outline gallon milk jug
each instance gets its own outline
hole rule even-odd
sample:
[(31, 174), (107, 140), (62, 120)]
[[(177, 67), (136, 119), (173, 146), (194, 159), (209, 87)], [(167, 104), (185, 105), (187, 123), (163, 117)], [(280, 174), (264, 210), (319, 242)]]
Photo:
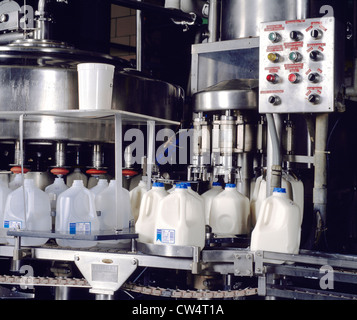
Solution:
[(54, 213), (56, 210), (56, 206), (58, 197), (60, 194), (68, 189), (68, 187), (65, 183), (63, 178), (55, 178), (55, 179), (54, 183), (50, 185), (45, 188), (45, 192), (48, 194), (50, 201), (51, 205), (51, 209)]
[[(251, 218), (251, 223), (253, 227), (254, 227), (258, 218), (258, 216), (262, 202), (267, 198), (266, 184), (266, 180), (262, 176), (258, 178), (257, 178), (252, 198), (250, 202)], [(290, 200), (293, 200), (293, 196), (292, 187), (289, 181), (288, 181), (284, 178), (282, 178), (282, 186), (286, 191), (287, 195)]]
[(63, 178), (55, 178), (55, 179), (54, 183), (50, 185), (45, 188), (45, 192), (48, 196), (50, 200), (51, 210), (52, 224), (52, 228), (54, 228), (55, 224), (56, 209), (58, 196), (63, 192), (67, 190), (69, 188), (68, 187), (65, 183)]
[(140, 208), (141, 203), (143, 195), (147, 192), (147, 185), (146, 181), (141, 180), (138, 185), (133, 189), (130, 192), (130, 199), (132, 211), (132, 213), (134, 217), (135, 224), (139, 216)]
[(204, 201), (205, 205), (205, 221), (206, 225), (210, 225), (210, 213), (212, 201), (214, 197), (223, 191), (223, 189), (220, 183), (218, 182), (213, 182), (212, 187), (211, 189), (202, 194), (202, 197)]
[(196, 246), (202, 249), (205, 244), (205, 229), (204, 208), (202, 202), (187, 191), (187, 185), (183, 184), (177, 184), (175, 191), (164, 198), (160, 201), (155, 226), (155, 244), (167, 245)]
[(12, 178), (10, 182), (9, 183), (9, 187), (11, 190), (15, 190), (21, 186), (22, 186), (22, 174), (15, 174), (13, 180)]
[(160, 201), (168, 195), (168, 193), (165, 189), (163, 183), (154, 183), (152, 189), (144, 194), (140, 208), (139, 217), (135, 225), (135, 230), (139, 237), (139, 241), (145, 243), (154, 243), (155, 225), (159, 204)]
[(88, 183), (88, 178), (85, 174), (81, 172), (80, 168), (75, 168), (73, 172), (67, 176), (66, 180), (68, 188), (69, 187), (71, 187), (74, 181), (77, 180), (82, 180), (83, 182), (84, 187), (87, 187)]
[(284, 179), (291, 184), (292, 194), (292, 200), (299, 206), (301, 214), (302, 219), (303, 218), (304, 206), (304, 183), (292, 174), (288, 172), (284, 172), (283, 175)]
[[(74, 234), (89, 234), (99, 231), (99, 222), (95, 208), (94, 195), (91, 191), (85, 188), (82, 180), (74, 180), (71, 188), (60, 194), (57, 200), (56, 217), (56, 232)], [(95, 246), (97, 241), (78, 240), (56, 239), (57, 244), (61, 246), (66, 246), (78, 248)]]
[[(113, 233), (117, 230), (125, 228), (129, 228), (130, 225), (133, 224), (133, 218), (131, 208), (129, 191), (124, 188), (120, 187), (119, 194), (120, 199), (118, 202), (119, 208), (120, 209), (116, 210), (116, 201), (117, 197), (116, 188), (116, 180), (111, 180), (108, 187), (101, 192), (96, 195), (95, 200), (96, 209), (99, 215), (100, 231), (112, 231)], [(107, 241), (102, 241), (99, 243), (108, 244), (116, 244), (121, 242), (121, 240), (109, 240)]]
[(204, 201), (204, 200), (201, 195), (192, 189), (191, 184), (192, 183), (187, 182), (183, 183), (187, 186), (187, 191), (202, 203), (203, 209), (205, 204)]
[[(48, 195), (37, 187), (33, 179), (24, 179), (24, 186), (19, 187), (8, 195), (5, 207), (4, 215), (3, 226), (7, 230), (11, 229), (15, 230), (22, 229), (30, 231), (49, 232), (51, 231), (51, 212), (50, 201)], [(25, 246), (39, 246), (45, 244), (49, 238), (41, 238), (21, 237), (21, 244)], [(8, 243), (12, 245), (14, 244), (14, 239), (10, 236), (8, 239)]]
[(97, 185), (89, 189), (92, 192), (96, 195), (98, 194), (109, 186), (109, 184), (107, 180), (105, 179), (99, 179)]
[(224, 191), (218, 194), (212, 201), (210, 219), (210, 224), (213, 233), (226, 236), (232, 236), (240, 234), (246, 234), (250, 232), (249, 215), (250, 211), (249, 200), (246, 196), (238, 192), (235, 184), (227, 184)]
[(13, 191), (9, 189), (7, 183), (0, 181), (0, 224), (1, 222), (0, 231), (0, 243), (5, 244), (7, 243), (6, 234), (6, 233), (8, 229), (3, 228), (4, 214), (5, 206), (8, 195)]
[(299, 207), (294, 202), (289, 199), (285, 189), (283, 187), (274, 189), (273, 195), (264, 200), (261, 206), (257, 222), (251, 237), (251, 250), (255, 251), (259, 250), (292, 254), (298, 254), (299, 252), (301, 229), (301, 213)]

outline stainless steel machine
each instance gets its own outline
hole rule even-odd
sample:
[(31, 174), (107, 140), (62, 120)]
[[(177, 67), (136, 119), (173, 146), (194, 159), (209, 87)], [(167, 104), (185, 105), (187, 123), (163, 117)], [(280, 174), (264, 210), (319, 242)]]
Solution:
[[(109, 174), (120, 184), (137, 181), (134, 177), (142, 168), (147, 181), (162, 181), (168, 185), (177, 181), (189, 181), (201, 192), (214, 182), (235, 183), (242, 194), (251, 197), (252, 184), (260, 175), (265, 177), (268, 194), (281, 185), (284, 175), (290, 174), (304, 183), (304, 215), (300, 253), (295, 255), (281, 253), (250, 250), (250, 234), (226, 238), (218, 237), (206, 225), (206, 247), (202, 250), (193, 246), (158, 246), (137, 241), (138, 236), (133, 229), (79, 236), (14, 230), (7, 232), (16, 239), (14, 246), (0, 245), (0, 291), (3, 298), (66, 299), (232, 299), (356, 299), (356, 216), (355, 193), (356, 187), (355, 155), (352, 147), (354, 130), (356, 85), (355, 56), (355, 30), (357, 7), (352, 0), (342, 9), (336, 1), (300, 0), (252, 0), (166, 1), (165, 6), (131, 0), (111, 2), (138, 10), (138, 39), (141, 35), (140, 12), (151, 12), (171, 18), (172, 23), (182, 28), (182, 32), (199, 25), (196, 42), (192, 44), (190, 84), (187, 90), (165, 81), (152, 78), (140, 71), (141, 46), (138, 41), (138, 64), (135, 70), (125, 61), (105, 54), (80, 50), (66, 43), (51, 39), (52, 22), (46, 1), (39, 1), (32, 14), (26, 3), (5, 0), (0, 3), (0, 122), (0, 161), (5, 179), (11, 179), (13, 172), (36, 176), (38, 186), (43, 188), (58, 175), (65, 176), (77, 168), (94, 175)], [(77, 65), (82, 62), (101, 62), (115, 65), (112, 109), (99, 112), (79, 112), (78, 105)], [(179, 134), (174, 129), (190, 129), (193, 134), (189, 163), (160, 165), (156, 158), (155, 134), (160, 126), (171, 129), (173, 136), (168, 138), (166, 148), (177, 148)], [(123, 142), (123, 130), (136, 127), (145, 128), (145, 162), (135, 167), (131, 166), (131, 151)], [(128, 240), (123, 247), (101, 245), (88, 249), (61, 248), (53, 241), (57, 236), (73, 240)], [(50, 238), (47, 244), (40, 247), (22, 247), (22, 236)], [(190, 108), (190, 119), (182, 119), (184, 105)], [(181, 127), (186, 121), (191, 122), (191, 128)], [(333, 276), (333, 287), (328, 281)], [(338, 213), (341, 207), (346, 214)]]

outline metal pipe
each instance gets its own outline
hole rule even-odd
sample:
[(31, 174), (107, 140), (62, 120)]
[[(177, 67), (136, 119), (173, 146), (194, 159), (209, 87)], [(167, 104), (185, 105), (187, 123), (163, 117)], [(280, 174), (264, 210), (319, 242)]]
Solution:
[(318, 221), (317, 226), (317, 233), (318, 237), (324, 231), (326, 226), (327, 204), (327, 151), (328, 125), (329, 115), (327, 114), (316, 115), (315, 151), (314, 168), (314, 185), (313, 196), (314, 212)]
[(275, 120), (273, 114), (268, 114), (266, 115), (268, 126), (268, 137), (267, 160), (267, 176), (266, 180), (267, 190), (267, 196), (270, 196), (275, 188), (281, 188), (281, 169), (282, 158), (280, 142), (280, 137), (281, 121), (277, 116)]
[[(25, 38), (24, 33), (13, 32), (11, 33), (1, 34), (0, 37), (0, 45), (3, 45), (8, 44), (17, 40), (21, 40)], [(30, 34), (33, 35), (33, 33)]]
[(220, 14), (219, 5), (220, 0), (210, 0), (209, 6), (209, 10), (208, 25), (209, 35), (208, 42), (216, 42), (219, 40), (220, 34), (220, 21), (219, 16), (220, 18), (219, 12)]
[[(136, 17), (136, 28), (137, 32), (136, 37), (136, 68), (138, 71), (142, 71), (142, 12), (141, 10), (137, 10)], [(136, 0), (139, 2), (141, 2), (141, 0)]]

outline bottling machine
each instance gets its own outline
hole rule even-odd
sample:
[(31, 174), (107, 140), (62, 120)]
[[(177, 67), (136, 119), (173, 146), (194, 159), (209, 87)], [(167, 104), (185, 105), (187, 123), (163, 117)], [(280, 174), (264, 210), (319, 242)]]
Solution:
[[(295, 254), (250, 250), (250, 234), (219, 237), (206, 225), (206, 247), (160, 245), (140, 243), (133, 227), (113, 232), (82, 235), (31, 232), (27, 230), (9, 230), (7, 235), (15, 238), (15, 245), (0, 245), (0, 292), (3, 299), (177, 299), (181, 300), (224, 299), (357, 299), (356, 204), (355, 102), (357, 94), (356, 61), (356, 27), (357, 7), (353, 0), (344, 2), (312, 0), (200, 0), (156, 1), (114, 0), (110, 3), (137, 10), (137, 59), (135, 68), (126, 61), (95, 50), (82, 49), (61, 40), (53, 18), (57, 4), (65, 11), (71, 0), (36, 1), (30, 5), (25, 1), (3, 0), (0, 4), (0, 120), (1, 178), (8, 183), (18, 174), (34, 179), (42, 190), (58, 176), (65, 177), (78, 170), (95, 184), (98, 177), (115, 178), (117, 184), (132, 189), (143, 177), (149, 190), (153, 181), (164, 182), (168, 189), (175, 182), (189, 182), (196, 191), (203, 193), (213, 182), (234, 183), (242, 194), (251, 199), (254, 184), (258, 177), (264, 177), (267, 196), (286, 179), (302, 182), (304, 187), (303, 212), (300, 252)], [(144, 71), (143, 39), (148, 22), (141, 17), (147, 13), (166, 17), (184, 33), (193, 29), (197, 33), (191, 43), (190, 70), (187, 87), (149, 76)], [(78, 109), (77, 65), (84, 62), (115, 64), (112, 110), (83, 111)], [(53, 240), (60, 237), (73, 240), (127, 240), (120, 246), (100, 245), (87, 249), (61, 247)], [(136, 128), (142, 129), (145, 144), (139, 161), (134, 161), (133, 146), (123, 133)], [(23, 236), (50, 238), (45, 245), (37, 247), (21, 246)], [(179, 155), (181, 138), (188, 132), (190, 143), (187, 152)], [(168, 152), (175, 161), (160, 162), (159, 147), (165, 157)], [(161, 141), (155, 141), (156, 133), (163, 128), (167, 134)]]

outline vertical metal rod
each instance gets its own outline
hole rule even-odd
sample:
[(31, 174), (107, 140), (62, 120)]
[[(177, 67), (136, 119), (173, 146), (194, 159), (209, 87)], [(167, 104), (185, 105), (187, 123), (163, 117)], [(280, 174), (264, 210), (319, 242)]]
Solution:
[[(122, 194), (121, 190), (122, 186), (122, 156), (123, 152), (122, 139), (122, 116), (119, 114), (115, 114), (115, 169), (116, 191), (116, 211), (118, 216), (122, 215), (121, 214), (120, 207), (121, 209), (122, 198), (121, 200)], [(126, 228), (130, 227), (124, 225), (123, 222), (129, 220), (125, 218), (128, 213), (124, 213), (126, 214), (122, 217), (122, 221), (121, 225), (116, 225), (116, 229)], [(118, 224), (118, 218), (117, 221)]]
[(209, 3), (209, 16), (208, 23), (209, 35), (208, 42), (216, 42), (219, 40), (220, 34), (220, 25), (219, 12), (220, 14), (219, 5), (219, 1), (221, 0), (210, 0)]
[(151, 188), (152, 169), (155, 162), (155, 121), (147, 121), (147, 135), (148, 139), (147, 143), (148, 149), (147, 154), (148, 152), (147, 163), (147, 190), (150, 190)]
[[(267, 197), (271, 195), (273, 190), (272, 181), (272, 167), (276, 165), (281, 165), (280, 143), (281, 139), (281, 134), (282, 122), (280, 116), (274, 114), (273, 116), (267, 115), (268, 126), (267, 143), (267, 175), (266, 179)], [(274, 124), (276, 129), (275, 145), (273, 147), (272, 134), (273, 130), (270, 129), (274, 127)]]
[(56, 287), (55, 290), (55, 300), (69, 300), (69, 287), (62, 286), (60, 287)]
[(326, 224), (327, 195), (327, 150), (328, 124), (329, 114), (320, 114), (316, 116), (315, 146), (314, 167), (315, 168), (314, 175), (314, 187), (313, 194), (314, 212), (318, 215), (316, 219), (321, 219), (322, 225), (320, 230), (318, 230), (319, 234), (325, 230)]
[[(136, 39), (136, 61), (137, 69), (138, 71), (142, 71), (142, 12), (141, 10), (137, 10), (136, 15), (136, 34), (137, 32)], [(139, 2), (141, 2), (141, 0), (136, 0)]]
[(21, 114), (19, 118), (19, 133), (20, 151), (21, 171), (22, 184), (24, 207), (24, 214), (25, 228), (27, 225), (27, 217), (26, 212), (27, 214), (27, 208), (25, 195), (24, 178), (24, 133), (23, 126), (24, 118), (24, 114)]

